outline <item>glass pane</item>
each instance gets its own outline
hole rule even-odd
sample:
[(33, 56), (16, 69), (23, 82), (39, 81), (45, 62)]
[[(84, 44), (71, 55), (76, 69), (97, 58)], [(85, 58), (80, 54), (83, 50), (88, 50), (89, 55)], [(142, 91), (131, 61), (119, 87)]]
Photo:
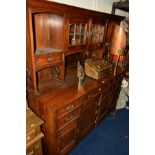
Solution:
[(93, 28), (92, 32), (95, 33), (96, 33), (96, 24), (93, 24)]
[(85, 40), (84, 35), (81, 35), (81, 38), (80, 43), (83, 44), (85, 43)]
[(80, 35), (76, 35), (75, 38), (75, 43), (76, 45), (80, 44)]
[(102, 33), (102, 29), (101, 25), (98, 25), (97, 28), (97, 33)]
[(99, 42), (102, 43), (103, 38), (103, 34), (101, 34), (100, 37)]
[(69, 45), (74, 45), (75, 43), (74, 35), (69, 35)]
[(91, 38), (91, 42), (94, 43), (95, 43), (95, 35), (92, 35)]
[(99, 34), (96, 34), (95, 37), (95, 43), (98, 43), (99, 41)]
[(69, 33), (74, 33), (75, 28), (75, 24), (70, 24)]
[(76, 24), (76, 34), (80, 34), (81, 32), (81, 28), (80, 24)]
[(84, 34), (85, 32), (85, 24), (81, 24), (81, 34)]
[(101, 33), (104, 34), (104, 26), (102, 26), (102, 30)]

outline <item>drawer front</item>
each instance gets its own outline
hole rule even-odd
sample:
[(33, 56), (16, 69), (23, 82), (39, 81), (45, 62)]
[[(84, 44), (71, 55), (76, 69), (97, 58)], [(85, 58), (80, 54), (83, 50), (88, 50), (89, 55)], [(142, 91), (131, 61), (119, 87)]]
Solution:
[(80, 109), (78, 106), (77, 108), (73, 110), (69, 113), (63, 116), (58, 119), (57, 120), (57, 125), (58, 129), (61, 129), (62, 128), (71, 122), (75, 120), (79, 117), (80, 113)]
[(97, 87), (94, 91), (93, 89), (92, 95), (95, 96), (101, 92), (102, 92), (102, 86), (98, 88)]
[[(112, 83), (108, 83), (110, 82), (106, 83), (106, 85), (103, 85), (97, 89), (93, 91), (94, 94), (97, 94), (97, 92), (105, 93), (109, 91), (112, 87)], [(94, 93), (94, 92), (95, 92), (96, 93)]]
[(68, 104), (64, 107), (56, 111), (57, 118), (58, 120), (61, 116), (62, 117), (73, 110), (80, 106), (81, 102), (81, 101), (80, 97), (79, 99), (75, 100), (72, 102)]
[(44, 67), (55, 65), (63, 62), (63, 55), (61, 54), (54, 54), (50, 55), (46, 56), (47, 55), (43, 56), (36, 56), (35, 58), (36, 64), (36, 68), (39, 68), (37, 69)]
[(42, 151), (41, 140), (40, 140), (33, 145), (33, 146), (26, 150), (26, 155), (42, 155)]
[(34, 139), (37, 135), (37, 133), (35, 129), (32, 130), (27, 133), (26, 134), (26, 143), (27, 143)]
[(82, 101), (84, 101), (88, 100), (102, 92), (102, 93), (105, 92), (109, 91), (111, 89), (112, 85), (112, 83), (107, 82), (107, 83), (97, 88), (83, 96)]
[(82, 100), (85, 101), (91, 99), (93, 96), (93, 91), (92, 91), (88, 93), (83, 96)]

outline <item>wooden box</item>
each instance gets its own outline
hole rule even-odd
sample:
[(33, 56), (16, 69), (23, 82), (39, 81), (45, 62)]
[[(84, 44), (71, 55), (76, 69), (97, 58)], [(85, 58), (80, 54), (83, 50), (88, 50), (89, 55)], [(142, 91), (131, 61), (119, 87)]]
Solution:
[(95, 79), (99, 79), (108, 75), (111, 71), (113, 66), (109, 62), (102, 58), (89, 58), (91, 59), (86, 59), (85, 62), (85, 71), (86, 75)]

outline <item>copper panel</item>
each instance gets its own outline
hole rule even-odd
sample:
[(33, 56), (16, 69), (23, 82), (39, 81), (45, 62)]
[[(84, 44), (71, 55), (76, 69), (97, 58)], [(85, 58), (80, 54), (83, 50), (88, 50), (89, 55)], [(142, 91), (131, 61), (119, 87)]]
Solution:
[(121, 52), (124, 52), (126, 45), (126, 34), (123, 28), (117, 25), (115, 25), (113, 29), (111, 41), (110, 48), (110, 54), (113, 54), (118, 55), (118, 51), (120, 48)]

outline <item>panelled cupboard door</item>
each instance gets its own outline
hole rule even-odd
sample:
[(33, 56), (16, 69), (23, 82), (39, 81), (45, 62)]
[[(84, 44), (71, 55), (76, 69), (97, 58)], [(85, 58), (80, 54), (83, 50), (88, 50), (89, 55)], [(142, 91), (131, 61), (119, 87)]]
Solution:
[(120, 91), (120, 87), (117, 87), (111, 92), (110, 99), (108, 107), (108, 114), (110, 112), (114, 112), (114, 111), (116, 107), (117, 102), (119, 95)]
[(99, 97), (99, 95), (96, 96), (86, 101), (82, 104), (81, 111), (80, 119), (79, 124), (80, 128), (79, 129), (79, 137), (80, 139), (88, 133), (94, 125), (95, 124), (96, 112), (96, 108), (98, 103)]
[(97, 123), (103, 119), (106, 115), (108, 108), (107, 110), (109, 102), (110, 92), (105, 92), (107, 93), (102, 93), (100, 97), (100, 100), (98, 104), (98, 108), (97, 112), (98, 110), (97, 115)]
[(83, 18), (66, 18), (66, 51), (67, 51), (66, 55), (69, 54), (71, 54), (78, 51), (85, 50), (87, 46), (88, 42), (88, 34), (89, 24), (90, 20), (86, 18), (87, 19)]
[(63, 155), (64, 155), (75, 145), (77, 136), (77, 130), (78, 132), (77, 127), (78, 119), (74, 120), (74, 121), (70, 123), (66, 126), (60, 130), (59, 130), (57, 134), (58, 140), (58, 154)]

